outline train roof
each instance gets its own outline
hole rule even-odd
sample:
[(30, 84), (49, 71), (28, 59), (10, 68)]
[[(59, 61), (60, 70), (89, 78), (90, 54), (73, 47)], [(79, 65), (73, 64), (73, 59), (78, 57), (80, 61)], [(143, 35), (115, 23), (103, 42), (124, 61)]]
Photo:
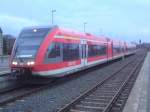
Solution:
[(38, 28), (36, 29), (45, 28), (54, 28), (59, 26), (56, 25), (51, 25), (47, 26), (36, 26), (24, 27), (23, 30), (27, 29), (31, 29)]
[[(36, 29), (45, 28), (51, 28), (49, 29), (53, 28), (57, 28), (58, 29), (60, 34), (63, 34), (68, 36), (72, 36), (76, 38), (83, 38), (89, 40), (94, 40), (108, 42), (112, 42), (116, 44), (124, 43), (128, 44), (124, 41), (123, 41), (111, 39), (108, 37), (102, 36), (98, 36), (92, 35), (94, 34), (80, 32), (76, 31), (66, 28), (61, 27), (57, 25), (49, 25), (45, 26), (32, 26), (23, 28), (23, 30), (28, 29), (32, 29), (36, 28), (34, 29), (38, 28)], [(130, 45), (132, 44), (127, 43)]]
[(80, 32), (65, 28), (61, 27), (57, 25), (51, 25), (47, 26), (32, 26), (23, 28), (23, 30), (29, 29), (33, 29), (48, 28), (58, 28), (60, 32), (60, 34), (64, 34), (69, 36), (73, 36), (77, 38), (80, 37), (80, 38), (91, 39), (103, 41), (107, 41), (107, 38), (106, 38), (102, 36), (96, 36), (92, 34), (88, 33), (84, 33)]
[(89, 40), (94, 40), (105, 41), (106, 43), (107, 39), (107, 38), (100, 36), (96, 36), (92, 34), (88, 33), (83, 33), (75, 31), (68, 29), (60, 27), (59, 26), (60, 33), (63, 34), (70, 36), (73, 36), (77, 38), (81, 38)]

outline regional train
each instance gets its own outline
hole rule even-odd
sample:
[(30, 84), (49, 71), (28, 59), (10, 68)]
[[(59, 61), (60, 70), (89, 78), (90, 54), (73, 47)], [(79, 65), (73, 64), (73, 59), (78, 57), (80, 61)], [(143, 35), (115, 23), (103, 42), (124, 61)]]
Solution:
[(132, 54), (136, 52), (136, 46), (122, 41), (112, 40), (108, 38), (102, 37), (98, 37), (94, 35), (87, 33), (83, 33), (77, 32), (67, 29), (62, 28), (58, 26), (50, 26), (46, 27), (32, 27), (24, 28), (21, 32), (14, 45), (13, 50), (11, 55), (10, 64), (12, 73), (15, 73), (15, 75), (25, 75), (30, 74), (30, 76), (44, 77), (47, 78), (62, 77), (78, 71), (83, 70), (96, 65), (112, 60), (122, 57), (126, 55)]

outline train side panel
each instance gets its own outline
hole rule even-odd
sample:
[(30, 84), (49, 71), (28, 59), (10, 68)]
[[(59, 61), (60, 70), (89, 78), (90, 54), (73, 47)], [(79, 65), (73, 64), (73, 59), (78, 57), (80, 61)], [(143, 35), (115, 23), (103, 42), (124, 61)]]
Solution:
[[(32, 60), (32, 64), (28, 65), (26, 61), (30, 61), (28, 57), (24, 57), (24, 59), (19, 58), (14, 60), (19, 62), (16, 63), (18, 64), (12, 62), (12, 69), (16, 69), (20, 70), (21, 69), (25, 70), (27, 69), (31, 71), (33, 76), (50, 77), (61, 77), (81, 70), (100, 64), (106, 62), (110, 60), (119, 58), (125, 55), (129, 55), (129, 54), (133, 53), (134, 47), (133, 45), (129, 45), (125, 43), (118, 41), (110, 40), (109, 38), (109, 42), (106, 38), (101, 37), (97, 37), (93, 35), (89, 34), (76, 33), (71, 31), (64, 30), (58, 27), (55, 27), (48, 33), (40, 45), (36, 55)], [(33, 34), (35, 29), (28, 29), (31, 30)], [(13, 53), (16, 53), (16, 51), (13, 51)], [(12, 60), (14, 58), (12, 54)], [(34, 41), (32, 44), (34, 45)], [(23, 55), (26, 56), (28, 55)]]

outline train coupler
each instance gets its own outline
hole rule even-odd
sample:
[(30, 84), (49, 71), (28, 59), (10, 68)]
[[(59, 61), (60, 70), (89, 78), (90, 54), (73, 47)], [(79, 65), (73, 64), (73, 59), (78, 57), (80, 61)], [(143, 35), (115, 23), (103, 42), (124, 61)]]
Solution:
[(27, 68), (13, 68), (12, 70), (11, 68), (11, 73), (13, 77), (27, 77), (31, 75), (31, 69)]

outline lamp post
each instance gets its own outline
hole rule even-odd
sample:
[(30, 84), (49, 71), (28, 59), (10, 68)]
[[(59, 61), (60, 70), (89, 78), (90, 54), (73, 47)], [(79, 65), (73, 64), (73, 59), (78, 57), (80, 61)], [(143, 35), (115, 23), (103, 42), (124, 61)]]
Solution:
[(53, 15), (55, 11), (56, 13), (56, 10), (52, 10), (51, 13), (52, 11), (52, 25), (53, 23)]
[(83, 25), (84, 29), (84, 34), (85, 32), (85, 25), (88, 23), (85, 22), (83, 23), (84, 27)]
[(100, 36), (104, 35), (101, 33), (103, 33), (101, 27), (99, 31), (100, 31)]
[(3, 55), (3, 32), (0, 26), (0, 55)]

